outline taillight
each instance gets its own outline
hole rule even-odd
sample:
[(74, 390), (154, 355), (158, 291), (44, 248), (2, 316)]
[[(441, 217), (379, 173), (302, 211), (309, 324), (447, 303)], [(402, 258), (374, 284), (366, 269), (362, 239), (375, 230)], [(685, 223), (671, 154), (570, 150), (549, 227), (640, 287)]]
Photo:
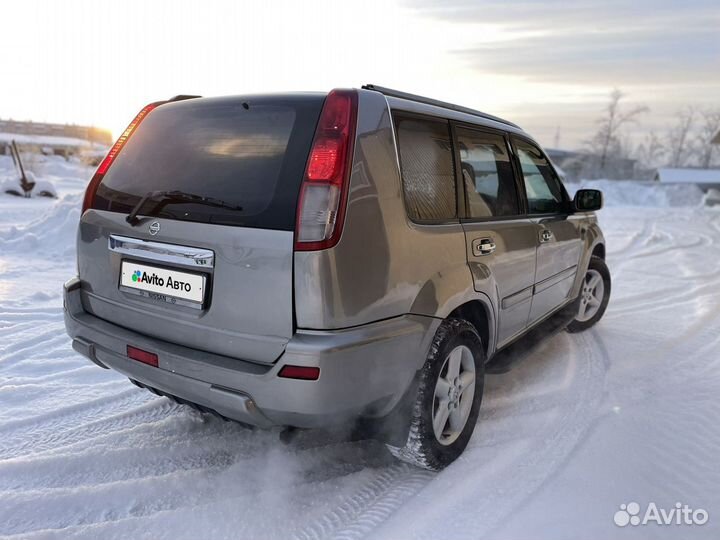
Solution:
[(98, 167), (87, 187), (83, 201), (82, 214), (92, 206), (95, 194), (100, 183), (115, 159), (135, 130), (148, 114), (156, 107), (165, 102), (156, 102), (148, 105), (141, 110), (123, 132)]
[(357, 92), (353, 90), (333, 90), (327, 95), (318, 123), (299, 196), (297, 213), (295, 249), (299, 251), (321, 250), (334, 246), (338, 241), (342, 232), (345, 211), (357, 116)]

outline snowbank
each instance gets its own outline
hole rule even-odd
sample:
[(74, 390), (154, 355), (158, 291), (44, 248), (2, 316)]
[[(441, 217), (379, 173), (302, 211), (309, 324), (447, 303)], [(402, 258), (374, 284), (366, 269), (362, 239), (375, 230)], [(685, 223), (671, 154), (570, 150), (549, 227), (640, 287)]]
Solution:
[[(26, 172), (34, 175), (37, 180), (51, 183), (60, 196), (84, 190), (94, 171), (94, 167), (85, 164), (76, 158), (66, 159), (60, 156), (47, 156), (31, 153), (22, 153), (23, 165)], [(11, 156), (7, 155), (0, 155), (0, 184), (17, 182), (18, 174), (15, 169)]]
[(568, 183), (564, 185), (572, 197), (578, 189), (583, 188), (600, 189), (605, 197), (605, 206), (638, 206), (662, 208), (669, 208), (687, 206), (702, 206), (704, 199), (703, 191), (697, 186), (693, 184), (660, 184), (656, 182), (642, 182), (635, 180), (581, 180), (580, 183), (572, 184)]
[(5, 230), (0, 230), (0, 249), (3, 253), (14, 252), (25, 252), (29, 250), (40, 250), (49, 255), (73, 256), (75, 252), (75, 236), (81, 212), (82, 192), (66, 195), (49, 209), (46, 213), (26, 225), (19, 227), (13, 226)]
[(605, 205), (609, 207), (616, 206), (658, 207), (662, 208), (675, 207), (695, 207), (704, 205), (704, 193), (696, 184), (661, 184), (649, 181), (636, 181), (628, 180), (624, 181), (610, 180), (583, 180), (578, 183), (566, 183), (566, 187), (571, 196), (580, 188), (600, 189), (604, 195)]
[[(4, 192), (5, 185), (17, 187), (17, 173), (10, 156), (0, 155), (0, 254), (38, 249), (55, 256), (72, 254), (74, 250), (75, 234), (80, 212), (80, 200), (94, 169), (74, 159), (68, 160), (58, 156), (45, 156), (33, 155), (25, 161), (26, 171), (33, 174), (37, 182), (31, 199), (9, 195)], [(42, 190), (54, 192), (60, 199), (52, 199), (39, 196)]]
[(0, 178), (9, 177), (14, 172), (14, 168), (11, 156), (7, 155), (0, 155)]

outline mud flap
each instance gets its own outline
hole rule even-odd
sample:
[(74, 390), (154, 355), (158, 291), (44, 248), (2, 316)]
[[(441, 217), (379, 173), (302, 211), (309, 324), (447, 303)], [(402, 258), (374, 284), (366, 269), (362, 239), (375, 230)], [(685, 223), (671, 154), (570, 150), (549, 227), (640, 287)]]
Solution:
[(374, 439), (386, 444), (401, 447), (405, 444), (408, 438), (413, 409), (417, 396), (420, 375), (421, 371), (418, 371), (400, 400), (386, 417), (378, 418), (360, 418), (355, 427), (354, 438), (363, 439)]

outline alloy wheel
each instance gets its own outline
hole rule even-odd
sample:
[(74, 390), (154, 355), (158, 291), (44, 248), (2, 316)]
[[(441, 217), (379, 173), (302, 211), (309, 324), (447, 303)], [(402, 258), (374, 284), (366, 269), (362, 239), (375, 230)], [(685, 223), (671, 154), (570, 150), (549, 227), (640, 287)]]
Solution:
[(439, 443), (446, 446), (452, 444), (461, 434), (467, 422), (472, 406), (476, 383), (476, 374), (474, 357), (470, 349), (463, 345), (455, 347), (446, 357), (437, 379), (434, 396), (432, 416), (434, 434)]

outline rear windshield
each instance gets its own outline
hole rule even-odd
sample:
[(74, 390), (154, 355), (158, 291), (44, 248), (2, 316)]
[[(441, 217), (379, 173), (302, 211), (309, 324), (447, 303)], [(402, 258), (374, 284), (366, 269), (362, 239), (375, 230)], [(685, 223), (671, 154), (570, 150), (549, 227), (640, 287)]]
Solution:
[(121, 151), (99, 186), (94, 201), (94, 209), (128, 213), (148, 192), (159, 191), (181, 192), (204, 198), (205, 202), (181, 200), (177, 197), (156, 195), (144, 203), (138, 215), (208, 223), (286, 230), (294, 229), (297, 197), (311, 143), (324, 98), (321, 94), (276, 97), (243, 97), (191, 100), (161, 105), (149, 114)]

